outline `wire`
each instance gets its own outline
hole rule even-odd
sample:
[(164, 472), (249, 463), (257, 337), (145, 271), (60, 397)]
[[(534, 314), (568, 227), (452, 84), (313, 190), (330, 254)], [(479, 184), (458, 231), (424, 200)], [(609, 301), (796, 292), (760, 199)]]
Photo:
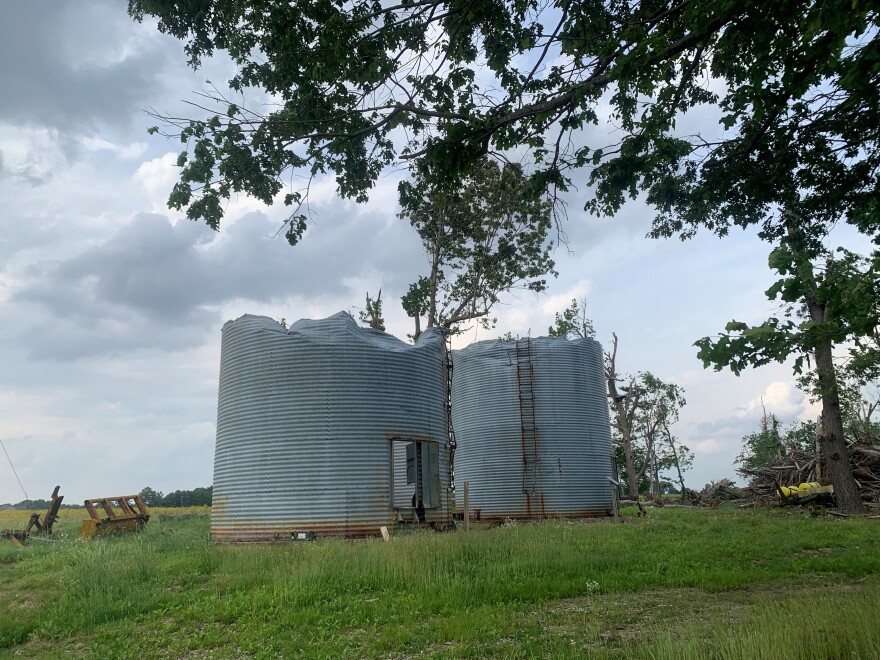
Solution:
[(2, 447), (4, 452), (21, 489), (25, 496), (25, 501), (30, 499), (26, 491), (23, 486), (18, 474), (7, 451), (3, 442), (2, 438), (0, 438), (0, 447)]

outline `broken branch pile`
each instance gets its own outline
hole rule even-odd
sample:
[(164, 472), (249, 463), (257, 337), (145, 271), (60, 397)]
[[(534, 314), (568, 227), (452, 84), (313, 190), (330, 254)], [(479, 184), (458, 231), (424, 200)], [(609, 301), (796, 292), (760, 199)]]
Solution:
[(736, 486), (732, 480), (724, 478), (706, 484), (702, 490), (698, 492), (688, 489), (683, 493), (680, 502), (684, 504), (711, 507), (718, 506), (721, 502), (740, 499), (743, 497), (742, 490)]
[[(746, 497), (758, 504), (778, 503), (779, 497), (775, 485), (796, 485), (806, 482), (828, 482), (819, 477), (821, 473), (815, 453), (793, 449), (785, 456), (779, 456), (772, 465), (753, 468), (742, 468), (737, 471), (751, 481), (744, 490)], [(880, 446), (859, 443), (849, 447), (854, 476), (859, 486), (864, 501), (877, 503), (880, 499)]]

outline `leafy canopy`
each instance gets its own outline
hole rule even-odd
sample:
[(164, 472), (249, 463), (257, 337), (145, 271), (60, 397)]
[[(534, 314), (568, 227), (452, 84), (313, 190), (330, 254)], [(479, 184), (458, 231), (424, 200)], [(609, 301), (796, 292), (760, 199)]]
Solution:
[(416, 170), (412, 179), (399, 185), (400, 217), (408, 220), (420, 237), (428, 260), (427, 274), (420, 277), (402, 298), (403, 309), (413, 318), (427, 317), (427, 327), (441, 327), (456, 333), (465, 322), (477, 320), (487, 328), (494, 322), (489, 315), (501, 294), (515, 288), (538, 292), (547, 289), (547, 275), (555, 275), (551, 253), (554, 243), (547, 237), (552, 225), (552, 203), (541, 191), (532, 188), (519, 165), (509, 164), (502, 166), (485, 158), (471, 174), (455, 185), (440, 181), (422, 168)]
[(622, 460), (621, 464), (632, 494), (645, 490), (643, 480), (650, 477), (655, 466), (658, 472), (675, 467), (677, 460), (679, 469), (683, 471), (689, 467), (692, 461), (690, 450), (682, 445), (676, 446), (674, 437), (669, 430), (679, 419), (680, 411), (686, 404), (683, 387), (665, 382), (650, 372), (639, 372), (635, 377), (629, 377), (628, 384), (623, 390), (626, 394), (625, 405), (616, 407), (612, 401), (612, 412), (614, 416), (614, 443), (621, 448), (619, 456)]
[(380, 288), (375, 299), (367, 292), (365, 298), (365, 307), (359, 310), (359, 320), (371, 328), (383, 331), (385, 330), (385, 322), (383, 314), (383, 302), (381, 298), (382, 292)]
[[(696, 342), (699, 357), (706, 367), (713, 366), (716, 371), (728, 366), (737, 376), (744, 368), (761, 366), (774, 362), (781, 363), (793, 355), (795, 372), (800, 374), (818, 347), (827, 342), (834, 346), (850, 342), (850, 354), (864, 370), (870, 372), (868, 364), (874, 354), (880, 323), (880, 252), (868, 259), (840, 247), (836, 254), (824, 253), (824, 266), (814, 271), (814, 261), (786, 242), (771, 253), (768, 264), (781, 276), (766, 292), (768, 300), (783, 302), (782, 314), (768, 319), (759, 325), (751, 325), (738, 321), (730, 321), (718, 338), (705, 337)], [(804, 312), (803, 301), (812, 296), (824, 309), (824, 319), (819, 323)]]
[[(761, 224), (768, 237), (778, 231), (778, 208), (819, 220), (844, 218), (862, 228), (877, 226), (880, 106), (880, 34), (876, 4), (870, 0), (778, 0), (770, 2), (715, 0), (586, 0), (405, 0), (385, 3), (374, 0), (128, 0), (132, 17), (157, 16), (159, 29), (182, 40), (193, 68), (218, 50), (227, 52), (238, 69), (229, 83), (234, 99), (214, 89), (204, 94), (193, 117), (161, 117), (169, 134), (177, 135), (186, 146), (180, 157), (181, 175), (169, 203), (216, 228), (223, 217), (223, 200), (241, 190), (269, 204), (282, 193), (292, 172), (335, 175), (340, 195), (364, 201), (383, 168), (400, 160), (421, 159), (443, 180), (457, 181), (477, 167), (486, 153), (502, 157), (515, 152), (538, 187), (565, 189), (582, 169), (597, 188), (589, 209), (611, 214), (642, 189), (659, 211), (652, 234), (689, 236), (702, 225), (724, 235), (731, 225)], [(599, 100), (607, 100), (620, 140), (617, 144), (584, 144), (577, 132), (599, 121)], [(677, 124), (685, 112), (700, 105), (720, 109), (720, 126), (711, 135), (685, 134)], [(286, 237), (295, 244), (306, 227), (300, 208), (305, 192), (288, 189), (283, 201), (292, 207)], [(244, 99), (255, 92), (269, 97), (249, 109)]]
[[(788, 433), (781, 429), (781, 422), (773, 412), (764, 414), (758, 430), (743, 436), (742, 440), (743, 446), (742, 450), (735, 460), (742, 470), (752, 470), (775, 465), (787, 453), (788, 443), (787, 439)], [(812, 445), (815, 446), (815, 423), (810, 423), (813, 433)], [(812, 449), (807, 446), (803, 449)]]
[(568, 308), (555, 314), (555, 323), (548, 328), (548, 335), (558, 337), (595, 338), (595, 331), (591, 319), (586, 316), (586, 296), (579, 301), (573, 298)]

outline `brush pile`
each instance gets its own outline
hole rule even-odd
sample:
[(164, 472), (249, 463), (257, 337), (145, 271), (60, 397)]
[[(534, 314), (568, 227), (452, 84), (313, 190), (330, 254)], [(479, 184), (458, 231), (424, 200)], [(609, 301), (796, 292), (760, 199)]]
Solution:
[[(744, 490), (745, 496), (759, 505), (779, 503), (779, 496), (776, 491), (776, 485), (796, 485), (806, 482), (815, 482), (828, 483), (827, 478), (821, 479), (816, 453), (793, 449), (783, 457), (779, 455), (772, 465), (750, 468), (742, 468), (738, 470), (741, 475), (749, 479), (750, 483)], [(880, 502), (880, 446), (866, 443), (857, 443), (849, 446), (854, 475), (860, 487), (863, 500), (870, 503)]]
[(698, 492), (686, 488), (680, 500), (680, 504), (708, 507), (714, 507), (724, 502), (743, 498), (743, 491), (734, 484), (730, 479), (724, 478), (706, 484), (702, 490)]

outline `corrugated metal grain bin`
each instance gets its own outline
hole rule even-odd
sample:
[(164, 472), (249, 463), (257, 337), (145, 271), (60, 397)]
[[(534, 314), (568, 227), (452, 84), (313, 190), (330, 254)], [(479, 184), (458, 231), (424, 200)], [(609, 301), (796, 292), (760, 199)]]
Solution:
[(590, 339), (535, 338), (516, 342), (486, 341), (475, 343), (453, 353), (452, 415), (458, 446), (455, 457), (455, 477), (460, 506), (463, 482), (469, 482), (471, 509), (483, 519), (534, 518), (555, 516), (574, 517), (605, 515), (612, 512), (610, 427), (601, 344)]
[(267, 317), (246, 315), (223, 326), (211, 534), (218, 541), (246, 541), (290, 538), (294, 532), (351, 536), (378, 534), (380, 525), (393, 525), (400, 515), (414, 518), (416, 498), (424, 505), (417, 508), (427, 523), (449, 521), (451, 505), (447, 460), (446, 379), (443, 338), (436, 331), (426, 331), (413, 346), (380, 331), (359, 327), (351, 316), (343, 312), (323, 320), (300, 320), (287, 329)]

